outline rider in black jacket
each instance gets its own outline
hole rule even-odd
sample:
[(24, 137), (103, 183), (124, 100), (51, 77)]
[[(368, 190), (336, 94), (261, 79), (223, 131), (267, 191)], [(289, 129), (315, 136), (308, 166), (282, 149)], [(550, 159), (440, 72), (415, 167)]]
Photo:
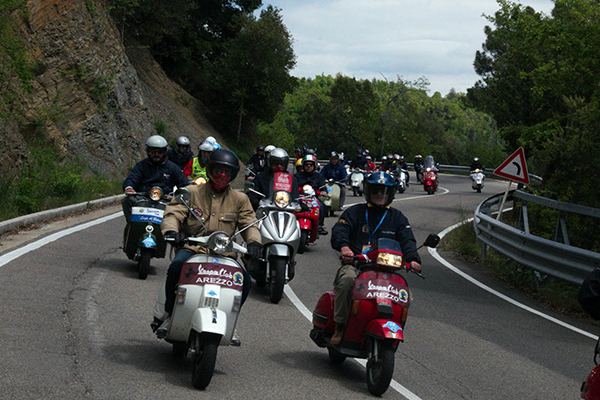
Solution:
[(188, 181), (180, 168), (175, 164), (167, 160), (166, 155), (167, 143), (165, 139), (160, 136), (156, 135), (149, 138), (146, 143), (147, 158), (137, 163), (132, 169), (126, 178), (123, 184), (123, 190), (127, 195), (122, 201), (123, 212), (128, 223), (131, 218), (131, 210), (133, 206), (140, 199), (134, 194), (137, 192), (144, 192), (149, 191), (152, 187), (157, 186), (161, 188), (165, 194), (171, 193), (174, 186), (183, 187), (188, 185)]
[(350, 308), (352, 290), (357, 274), (352, 257), (357, 254), (361, 254), (367, 247), (375, 243), (380, 238), (390, 238), (399, 242), (406, 262), (410, 263), (410, 267), (419, 273), (421, 260), (417, 252), (416, 242), (408, 220), (401, 211), (390, 207), (396, 190), (396, 184), (393, 178), (387, 173), (380, 171), (369, 176), (365, 183), (365, 196), (367, 203), (360, 204), (347, 208), (332, 229), (331, 245), (334, 249), (340, 251), (343, 264), (338, 271), (334, 283), (336, 294), (334, 305), (334, 320), (336, 324), (335, 332), (331, 340), (331, 344), (338, 344), (341, 340)]
[[(276, 188), (276, 182), (274, 182), (275, 173), (279, 172), (288, 174), (287, 171), (287, 167), (289, 163), (289, 157), (286, 151), (281, 148), (277, 148), (269, 153), (269, 169), (266, 170), (258, 174), (254, 180), (254, 191), (249, 191), (247, 194), (255, 211), (258, 208), (260, 201), (263, 197), (257, 193), (261, 193), (267, 197), (265, 198), (270, 198)], [(289, 175), (292, 184), (290, 196), (292, 201), (299, 197), (298, 182), (296, 177), (290, 174)]]
[[(313, 155), (309, 154), (304, 157), (302, 162), (303, 168), (303, 172), (298, 172), (294, 175), (298, 182), (298, 187), (301, 188), (305, 185), (310, 185), (316, 192), (326, 190), (324, 187), (326, 183), (324, 177), (320, 173), (316, 172), (317, 158)], [(319, 233), (326, 236), (327, 232), (324, 226), (325, 210), (324, 205), (320, 199), (318, 199), (319, 207)]]

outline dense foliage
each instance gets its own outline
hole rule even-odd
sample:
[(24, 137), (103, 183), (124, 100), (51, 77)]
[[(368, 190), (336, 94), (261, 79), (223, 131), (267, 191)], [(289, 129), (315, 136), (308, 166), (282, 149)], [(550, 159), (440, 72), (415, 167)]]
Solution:
[(239, 139), (242, 133), (253, 132), (258, 121), (271, 121), (283, 99), (286, 91), (290, 91), (295, 81), (288, 73), (296, 65), (292, 45), (292, 38), (284, 24), (279, 10), (271, 6), (261, 10), (259, 18), (253, 14), (261, 5), (261, 0), (176, 0), (172, 1), (152, 0), (113, 0), (113, 16), (127, 20), (125, 32), (149, 47), (154, 56), (168, 74), (193, 95), (203, 101), (209, 110), (211, 121), (229, 139)]
[(423, 78), (415, 82), (378, 80), (361, 80), (338, 75), (334, 78), (330, 76), (318, 76), (313, 79), (300, 79), (299, 85), (292, 93), (287, 95), (283, 106), (271, 124), (260, 124), (258, 139), (265, 144), (274, 144), (288, 149), (305, 144), (318, 150), (318, 156), (326, 158), (330, 151), (344, 152), (348, 157), (354, 157), (358, 148), (367, 149), (378, 159), (383, 155), (398, 153), (404, 155), (410, 162), (416, 153), (424, 155), (432, 154), (441, 164), (469, 165), (472, 158), (478, 155), (488, 167), (497, 166), (503, 159), (503, 144), (497, 134), (494, 121), (487, 115), (468, 107), (465, 103), (465, 96), (453, 91), (443, 98), (438, 92), (430, 97), (427, 93), (428, 82)]
[[(524, 6), (504, 0), (499, 0), (500, 10), (488, 18), (495, 27), (486, 27), (487, 38), (482, 51), (477, 53), (474, 64), (477, 72), (482, 78), (468, 93), (469, 99), (477, 106), (493, 115), (497, 122), (502, 136), (512, 149), (524, 145), (529, 162), (544, 178), (543, 193), (564, 201), (597, 207), (600, 189), (595, 180), (595, 162), (600, 155), (600, 58), (600, 3), (594, 0), (556, 0), (552, 15), (544, 15)], [(588, 218), (581, 221), (574, 215), (569, 231), (572, 240), (582, 247), (597, 248), (600, 231), (593, 219)], [(537, 223), (542, 224), (544, 218), (541, 214)]]

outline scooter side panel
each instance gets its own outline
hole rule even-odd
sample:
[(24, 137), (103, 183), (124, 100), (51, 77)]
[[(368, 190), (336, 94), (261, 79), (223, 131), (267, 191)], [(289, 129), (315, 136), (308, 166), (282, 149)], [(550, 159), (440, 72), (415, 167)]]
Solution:
[(202, 298), (203, 286), (193, 285), (183, 285), (182, 287), (186, 289), (185, 302), (181, 305), (176, 303), (172, 317), (172, 325), (168, 334), (168, 339), (176, 341), (180, 341), (187, 342), (190, 331), (192, 317), (199, 306)]
[(333, 319), (333, 308), (335, 296), (335, 293), (331, 291), (327, 291), (321, 296), (313, 313), (313, 324), (318, 327), (329, 333), (333, 333), (335, 329), (335, 323)]
[[(201, 308), (197, 308), (194, 312), (191, 321), (191, 327), (198, 332), (206, 332), (218, 334), (225, 337), (227, 332), (227, 314), (223, 311), (219, 309)], [(227, 344), (222, 341), (222, 344)]]

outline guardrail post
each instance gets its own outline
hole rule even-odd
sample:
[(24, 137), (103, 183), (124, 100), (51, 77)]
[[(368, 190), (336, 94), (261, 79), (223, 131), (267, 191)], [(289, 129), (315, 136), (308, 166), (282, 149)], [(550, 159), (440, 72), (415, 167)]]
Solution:
[(566, 224), (565, 215), (566, 215), (565, 211), (561, 210), (559, 213), (559, 218), (558, 216), (556, 231), (554, 240), (558, 242), (562, 241), (564, 244), (569, 245), (569, 241)]

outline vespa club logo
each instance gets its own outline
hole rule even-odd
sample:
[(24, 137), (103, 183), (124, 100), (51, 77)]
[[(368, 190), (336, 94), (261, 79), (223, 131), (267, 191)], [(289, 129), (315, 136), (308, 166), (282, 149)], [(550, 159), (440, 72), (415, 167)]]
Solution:
[(190, 270), (186, 269), (186, 274), (180, 277), (180, 284), (189, 284), (204, 285), (208, 284), (217, 285), (226, 288), (230, 288), (241, 291), (243, 286), (244, 278), (238, 267), (222, 264), (209, 264), (195, 263), (189, 266)]
[(353, 298), (370, 300), (379, 299), (389, 300), (404, 307), (408, 307), (409, 305), (410, 298), (408, 290), (405, 286), (399, 283), (386, 280), (382, 280), (360, 279), (360, 277), (355, 285), (355, 297)]

